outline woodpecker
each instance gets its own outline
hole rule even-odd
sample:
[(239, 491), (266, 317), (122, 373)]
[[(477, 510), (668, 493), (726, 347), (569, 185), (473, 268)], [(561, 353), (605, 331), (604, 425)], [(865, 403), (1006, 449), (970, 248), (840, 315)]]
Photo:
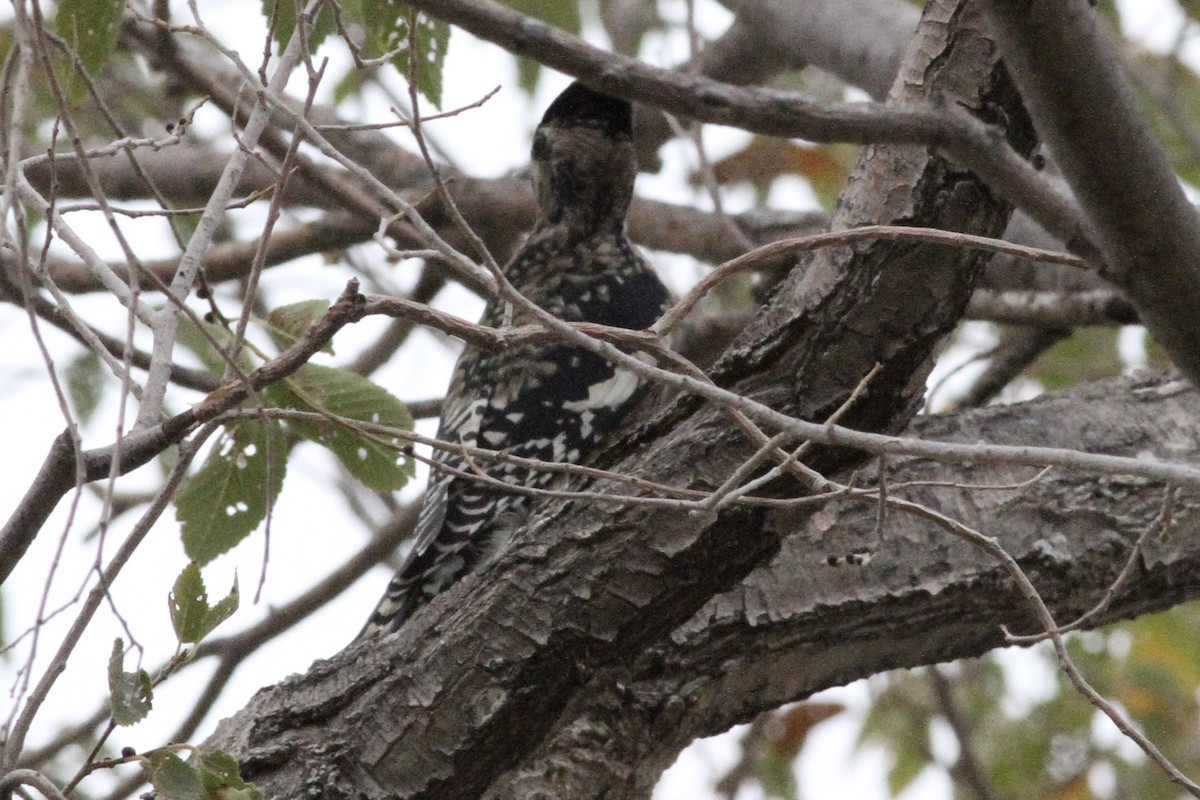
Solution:
[[(561, 319), (633, 329), (645, 329), (660, 316), (670, 295), (625, 234), (625, 220), (636, 174), (631, 104), (573, 83), (550, 104), (536, 130), (530, 156), (539, 216), (525, 244), (503, 270), (507, 278), (525, 297)], [(467, 346), (456, 364), (441, 416), (438, 438), (452, 444), (462, 444), (545, 461), (575, 464), (589, 457), (629, 412), (639, 393), (637, 376), (588, 351), (565, 343), (518, 344), (490, 353)], [(562, 484), (562, 472), (532, 469), (501, 460), (466, 459), (459, 453), (438, 448), (415, 533), (415, 543), (359, 637), (399, 629), (417, 608), (471, 571), (483, 569), (505, 546), (528, 514), (532, 498), (479, 479), (475, 469), (504, 484), (549, 489)], [(480, 324), (494, 327), (531, 322), (494, 295), (487, 303)]]

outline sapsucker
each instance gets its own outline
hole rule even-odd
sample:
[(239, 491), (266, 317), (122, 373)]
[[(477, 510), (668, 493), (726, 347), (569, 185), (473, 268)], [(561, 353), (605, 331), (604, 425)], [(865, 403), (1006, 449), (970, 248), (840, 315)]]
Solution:
[[(626, 238), (625, 221), (636, 173), (630, 104), (574, 83), (551, 103), (536, 130), (532, 147), (532, 169), (539, 217), (528, 239), (503, 272), (522, 295), (561, 319), (640, 330), (652, 324), (664, 309), (669, 294), (650, 266)], [(438, 439), (545, 461), (576, 463), (588, 457), (629, 411), (640, 387), (635, 375), (582, 348), (560, 343), (525, 343), (485, 353), (468, 345), (457, 362), (442, 411)], [(503, 483), (548, 489), (562, 483), (562, 472), (533, 469), (501, 460), (466, 459), (451, 450), (437, 450), (412, 549), (365, 627), (362, 635), (399, 628), (414, 610), (470, 571), (481, 568), (502, 549), (527, 515), (532, 499), (471, 475), (474, 468)], [(531, 322), (494, 295), (486, 305), (480, 324), (495, 326)]]

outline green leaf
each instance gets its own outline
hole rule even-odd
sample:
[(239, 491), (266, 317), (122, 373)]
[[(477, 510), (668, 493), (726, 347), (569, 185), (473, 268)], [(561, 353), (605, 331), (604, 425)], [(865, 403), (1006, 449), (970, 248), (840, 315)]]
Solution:
[(769, 750), (758, 763), (757, 777), (766, 796), (770, 798), (781, 798), (785, 800), (795, 800), (799, 797), (793, 759), (779, 757), (778, 753)]
[(181, 643), (198, 643), (221, 623), (235, 612), (239, 603), (239, 594), (236, 576), (230, 594), (210, 607), (207, 594), (198, 563), (192, 562), (183, 571), (177, 579), (169, 597), (169, 604), (172, 622), (178, 639)]
[(93, 74), (101, 68), (115, 50), (124, 6), (124, 0), (60, 0), (55, 20), (55, 28), (77, 54), (87, 70)]
[(125, 672), (123, 668), (124, 654), (124, 642), (119, 636), (115, 639), (108, 666), (108, 674), (112, 720), (116, 725), (131, 725), (143, 719), (152, 708), (153, 687), (149, 676), (143, 669), (133, 673)]
[(240, 602), (240, 593), (235, 573), (234, 581), (228, 594), (211, 607), (205, 621), (205, 628), (201, 635), (201, 639), (212, 631), (222, 622), (229, 618), (238, 609)]
[(1029, 370), (1030, 375), (1041, 382), (1047, 390), (1060, 390), (1083, 383), (1120, 375), (1124, 367), (1118, 348), (1119, 329), (1115, 328), (1086, 327), (1074, 329), (1071, 336), (1057, 343), (1042, 355)]
[(252, 783), (248, 783), (241, 777), (238, 762), (230, 755), (222, 751), (214, 751), (201, 754), (198, 761), (201, 777), (211, 796), (219, 797), (223, 800), (262, 800), (262, 794)]
[(182, 524), (182, 537), (185, 551), (190, 558), (202, 565), (232, 548), (255, 529), (265, 517), (270, 503), (278, 496), (286, 470), (286, 447), (280, 425), (274, 421), (249, 419), (227, 425), (202, 467), (187, 480), (176, 498), (176, 517)]
[(84, 350), (66, 366), (65, 375), (68, 393), (80, 421), (86, 423), (91, 419), (99, 405), (102, 395), (103, 382), (106, 372), (99, 357), (92, 350)]
[(244, 789), (236, 789), (224, 788), (214, 795), (221, 800), (265, 800), (262, 794), (258, 789), (251, 785)]
[[(503, 0), (503, 4), (521, 13), (535, 18), (555, 27), (577, 35), (581, 32), (582, 26), (578, 0)], [(542, 74), (542, 69), (540, 63), (524, 57), (519, 57), (517, 61), (519, 85), (527, 94), (532, 95)]]
[[(297, 15), (304, 4), (303, 0), (263, 0), (263, 13), (269, 25), (274, 20), (273, 37), (277, 44), (279, 54), (284, 51), (296, 27)], [(333, 15), (322, 5), (318, 10), (315, 20), (308, 30), (307, 49), (311, 52), (316, 52), (320, 45), (335, 29)]]
[[(309, 300), (278, 307), (269, 313), (267, 319), (267, 328), (272, 339), (281, 350), (291, 346), (295, 341), (301, 337), (322, 317), (329, 307), (329, 302), (325, 300)], [(333, 351), (331, 343), (327, 343), (321, 350), (332, 355)]]
[(248, 783), (241, 777), (238, 763), (232, 756), (221, 751), (197, 752), (186, 762), (171, 750), (163, 748), (145, 753), (142, 757), (142, 766), (147, 778), (155, 788), (159, 797), (169, 800), (263, 800), (263, 795), (252, 783)]
[(917, 747), (899, 747), (893, 753), (893, 762), (887, 776), (889, 791), (894, 798), (911, 785), (930, 762)]
[(159, 749), (144, 754), (142, 764), (148, 780), (154, 787), (159, 797), (169, 800), (211, 800), (215, 795), (209, 793), (201, 777), (201, 772), (187, 763), (172, 751), (164, 749)]
[(333, 91), (333, 105), (338, 106), (352, 97), (358, 98), (362, 96), (362, 91), (366, 84), (366, 79), (362, 71), (351, 65), (344, 75), (335, 83)]
[[(403, 74), (407, 75), (417, 88), (435, 107), (440, 108), (442, 99), (442, 76), (451, 28), (447, 23), (413, 12), (409, 6), (395, 0), (363, 0), (363, 14), (366, 27), (365, 45), (367, 54), (372, 57), (381, 57), (390, 52), (393, 65)], [(410, 57), (410, 26), (415, 19), (415, 65)]]
[[(223, 326), (208, 322), (203, 322), (198, 326), (190, 317), (184, 316), (179, 321), (176, 334), (176, 342), (197, 356), (206, 369), (217, 376), (223, 374), (227, 363), (225, 359), (213, 344), (227, 349), (232, 340), (232, 334)], [(244, 357), (239, 363), (247, 371), (253, 367)]]
[[(276, 384), (266, 390), (267, 398), (280, 407), (322, 413), (350, 421), (359, 421), (411, 431), (413, 421), (405, 405), (385, 390), (362, 376), (342, 370), (317, 365), (307, 364), (284, 383)], [(395, 491), (403, 487), (415, 474), (415, 463), (408, 452), (407, 443), (398, 437), (357, 430), (348, 422), (311, 423), (289, 420), (287, 425), (300, 436), (329, 448), (350, 473), (370, 488), (379, 491)]]

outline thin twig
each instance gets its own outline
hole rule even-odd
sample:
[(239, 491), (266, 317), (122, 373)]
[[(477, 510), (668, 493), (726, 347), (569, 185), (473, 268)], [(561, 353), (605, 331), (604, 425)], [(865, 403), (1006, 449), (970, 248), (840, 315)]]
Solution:
[(23, 785), (30, 786), (38, 790), (49, 800), (66, 800), (65, 796), (49, 778), (32, 769), (15, 769), (0, 778), (0, 794), (13, 792)]
[(705, 276), (669, 309), (650, 329), (663, 336), (672, 331), (701, 299), (714, 287), (732, 275), (757, 268), (761, 264), (783, 255), (805, 252), (823, 247), (844, 246), (866, 240), (911, 241), (961, 248), (972, 248), (1010, 255), (1030, 260), (1086, 268), (1086, 262), (1072, 254), (1020, 245), (988, 237), (931, 228), (884, 225), (870, 225), (857, 228), (822, 233), (772, 242), (721, 264)]
[[(782, 475), (784, 471), (789, 470), (811, 449), (811, 441), (806, 441), (766, 473), (729, 492), (716, 507), (722, 508), (734, 502), (746, 499), (751, 493)], [(842, 417), (857, 401), (872, 380), (882, 370), (882, 364), (877, 362), (869, 372), (860, 380), (847, 398), (825, 421), (826, 426), (836, 424)]]

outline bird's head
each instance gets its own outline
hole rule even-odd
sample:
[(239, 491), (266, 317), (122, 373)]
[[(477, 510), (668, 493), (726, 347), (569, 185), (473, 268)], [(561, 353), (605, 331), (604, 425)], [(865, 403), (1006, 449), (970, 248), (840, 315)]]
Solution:
[(532, 149), (532, 170), (541, 220), (554, 225), (565, 224), (583, 234), (600, 232), (609, 227), (621, 228), (632, 194), (637, 165), (632, 142), (632, 109), (628, 102), (592, 90), (576, 81), (561, 93), (547, 109), (535, 133)]

